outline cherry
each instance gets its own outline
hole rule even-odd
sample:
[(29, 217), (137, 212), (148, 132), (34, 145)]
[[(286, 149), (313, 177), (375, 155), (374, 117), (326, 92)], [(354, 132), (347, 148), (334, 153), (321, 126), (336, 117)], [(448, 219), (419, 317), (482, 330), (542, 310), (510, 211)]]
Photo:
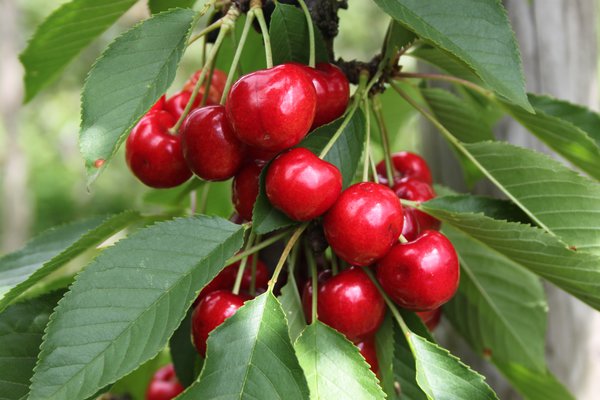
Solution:
[(348, 80), (340, 68), (330, 63), (318, 63), (314, 69), (307, 66), (303, 66), (305, 71), (310, 78), (317, 94), (317, 105), (315, 117), (312, 125), (311, 130), (333, 121), (342, 115), (348, 106), (350, 90)]
[[(218, 69), (214, 69), (212, 78), (206, 103), (208, 105), (214, 105), (219, 104), (226, 84), (227, 78), (226, 73)], [(202, 70), (197, 70), (184, 85), (183, 90), (192, 93), (198, 80)], [(204, 83), (200, 88), (197, 97), (201, 100), (204, 96), (206, 85), (206, 77)]]
[(319, 158), (310, 151), (304, 148), (295, 148), (278, 156), (270, 165), (266, 175), (265, 187), (267, 196), (272, 204), (294, 220), (303, 221), (308, 221), (325, 213), (334, 203), (340, 195), (342, 188), (342, 177), (340, 171), (332, 164)]
[[(181, 116), (191, 97), (191, 92), (186, 91), (182, 91), (177, 93), (171, 97), (165, 102), (164, 109), (172, 115), (173, 115), (177, 121)], [(192, 104), (191, 110), (193, 110), (200, 106), (201, 102), (201, 96), (197, 96)]]
[(438, 325), (441, 319), (442, 309), (437, 307), (436, 309), (428, 311), (422, 311), (416, 312), (417, 316), (420, 318), (430, 331), (433, 331)]
[[(431, 172), (427, 163), (422, 157), (414, 153), (403, 151), (391, 155), (392, 165), (395, 171), (394, 172), (400, 175), (398, 178), (413, 178), (424, 182), (430, 185), (433, 183)], [(380, 183), (384, 184), (388, 183), (385, 161), (382, 161), (378, 163), (376, 168)]]
[(247, 221), (252, 220), (253, 207), (259, 192), (259, 178), (262, 170), (262, 166), (254, 162), (244, 164), (235, 176), (232, 185), (232, 201), (236, 211), (241, 217)]
[(415, 240), (419, 236), (420, 230), (419, 222), (415, 214), (416, 210), (408, 207), (403, 207), (404, 222), (402, 231), (402, 235), (409, 241)]
[(236, 138), (226, 118), (225, 107), (220, 105), (199, 108), (191, 112), (185, 120), (181, 134), (181, 144), (184, 156), (190, 169), (199, 177), (206, 180), (223, 180), (231, 178), (241, 166), (244, 155), (244, 145)]
[(224, 290), (219, 290), (210, 293), (199, 302), (192, 314), (192, 335), (194, 344), (199, 354), (204, 358), (206, 353), (206, 343), (209, 333), (224, 322), (228, 318), (232, 316), (244, 303), (249, 298)]
[(241, 77), (233, 86), (228, 96), (226, 104), (227, 114), (236, 134), (241, 141), (251, 146), (270, 151), (276, 151), (289, 148), (299, 143), (309, 131), (315, 116), (317, 96), (310, 80), (302, 68), (292, 64), (283, 64), (270, 69), (257, 71)]
[[(419, 180), (412, 178), (404, 178), (394, 185), (393, 190), (399, 198), (419, 202), (424, 202), (430, 200), (436, 196), (435, 192), (431, 185)], [(435, 218), (419, 210), (412, 210), (417, 221), (420, 229), (422, 231), (430, 229), (439, 230), (441, 222)]]
[(126, 149), (125, 153), (128, 166), (136, 177), (145, 184), (154, 188), (169, 188), (177, 186), (188, 180), (192, 174), (185, 162), (180, 144), (180, 136), (170, 134), (169, 129), (177, 122), (170, 114), (164, 111), (155, 111), (145, 115), (131, 132), (126, 142)]
[(378, 374), (379, 370), (378, 357), (377, 358), (375, 339), (372, 337), (364, 340), (356, 344), (361, 354), (369, 365), (374, 374)]
[[(317, 301), (317, 314), (319, 320), (342, 333), (350, 340), (359, 341), (369, 337), (376, 332), (383, 320), (385, 313), (385, 303), (377, 288), (364, 271), (358, 267), (352, 267), (332, 276), (329, 270), (320, 274), (318, 286)], [(309, 324), (312, 319), (312, 288), (311, 281), (308, 281), (303, 291), (303, 308)]]
[(382, 257), (386, 254), (397, 240), (403, 229), (403, 220), (402, 207), (396, 195), (386, 186), (370, 182), (363, 182), (351, 186), (344, 191), (333, 206), (325, 215), (323, 224), (326, 238), (335, 253), (352, 265), (365, 266)]
[(147, 112), (150, 113), (154, 111), (159, 111), (164, 110), (166, 102), (166, 96), (164, 95), (159, 98), (159, 100), (150, 108), (151, 109)]
[(167, 364), (156, 372), (153, 376), (148, 386), (146, 393), (146, 400), (170, 400), (174, 398), (184, 391), (184, 387), (179, 382), (176, 376), (173, 364)]
[(426, 231), (414, 241), (406, 243), (399, 243), (377, 264), (377, 278), (388, 295), (399, 305), (404, 308), (415, 311), (426, 311), (435, 309), (450, 300), (458, 288), (460, 272), (458, 258), (452, 243), (442, 234), (436, 231)]

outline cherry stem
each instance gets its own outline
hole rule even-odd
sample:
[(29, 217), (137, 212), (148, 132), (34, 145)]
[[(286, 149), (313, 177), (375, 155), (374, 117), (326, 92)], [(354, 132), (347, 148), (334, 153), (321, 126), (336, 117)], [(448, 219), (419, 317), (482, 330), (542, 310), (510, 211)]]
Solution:
[(394, 76), (400, 78), (413, 78), (434, 80), (443, 81), (449, 82), (462, 85), (470, 88), (483, 95), (487, 97), (493, 97), (493, 92), (482, 87), (474, 83), (467, 80), (448, 75), (429, 73), (416, 73), (400, 72)]
[(229, 70), (224, 90), (222, 96), (220, 100), (220, 104), (224, 105), (231, 86), (233, 82), (234, 75), (239, 63), (248, 35), (250, 29), (255, 15), (254, 13), (254, 9), (251, 9), (247, 14), (246, 20), (243, 29), (240, 39), (239, 43), (237, 45), (233, 60)]
[(317, 267), (315, 262), (314, 257), (308, 245), (305, 243), (305, 254), (311, 273), (312, 296), (311, 313), (311, 319), (312, 323), (316, 322), (318, 315), (317, 311), (318, 289), (318, 274)]
[(374, 181), (375, 183), (379, 184), (379, 179), (376, 168), (373, 155), (371, 149), (369, 149), (369, 159), (372, 172)]
[(254, 9), (254, 13), (258, 21), (260, 26), (264, 44), (265, 50), (266, 60), (266, 64), (267, 68), (273, 68), (273, 59), (271, 45), (270, 41), (270, 37), (262, 9), (261, 5), (262, 1), (257, 1), (259, 7)]
[(209, 194), (211, 183), (209, 182), (205, 182), (202, 188), (199, 205), (199, 208), (200, 214), (205, 214), (207, 209)]
[(187, 46), (189, 46), (209, 33), (215, 30), (220, 28), (222, 26), (224, 18), (221, 18), (205, 28), (197, 34), (190, 38), (187, 44)]
[(268, 287), (268, 291), (272, 292), (276, 283), (283, 266), (291, 250), (309, 224), (309, 222), (306, 222), (296, 229), (289, 240), (284, 249), (276, 266), (272, 277), (269, 282)]
[(391, 312), (394, 317), (398, 323), (405, 336), (412, 334), (399, 312), (395, 304), (391, 300), (381, 286), (378, 280), (374, 276), (372, 272), (367, 268), (363, 268), (363, 271), (366, 273), (377, 288)]
[(234, 263), (242, 259), (247, 256), (255, 253), (265, 248), (282, 239), (289, 234), (289, 231), (285, 231), (273, 236), (250, 248), (234, 256), (227, 260), (226, 265)]
[(403, 244), (410, 242), (404, 237), (405, 236), (401, 234), (399, 237), (399, 242)]
[(309, 10), (304, 0), (297, 0), (304, 13), (306, 18), (309, 37), (309, 67), (315, 68), (316, 63), (315, 46), (315, 37), (314, 28), (311, 15)]
[(365, 153), (364, 161), (362, 181), (366, 183), (369, 179), (369, 170), (371, 150), (371, 145), (370, 140), (371, 132), (370, 113), (368, 105), (368, 100), (364, 99), (363, 104), (366, 120), (366, 133), (365, 148), (364, 155)]
[[(237, 273), (236, 278), (232, 292), (237, 295), (240, 289), (241, 283), (246, 266), (247, 265), (248, 257), (244, 257), (241, 261)], [(254, 242), (255, 237), (251, 230), (250, 232), (247, 241), (246, 245), (245, 250), (247, 250), (251, 247)], [(256, 260), (256, 257), (252, 258)]]
[(374, 96), (372, 103), (372, 109), (376, 119), (377, 125), (378, 125), (382, 143), (384, 156), (384, 160), (386, 168), (386, 172), (388, 180), (388, 185), (393, 188), (394, 184), (394, 176), (392, 163), (391, 156), (391, 152), (388, 133), (386, 124), (384, 119), (382, 109), (382, 105), (379, 96)]
[[(205, 106), (208, 99), (209, 92), (212, 84), (212, 81), (215, 68), (215, 62), (212, 62), (210, 66), (210, 67), (205, 88), (201, 102), (201, 107)], [(218, 57), (218, 52), (217, 55)]]
[(402, 206), (406, 206), (414, 208), (418, 208), (420, 206), (420, 202), (417, 202), (409, 200), (403, 199), (399, 199), (401, 202)]
[(197, 192), (196, 190), (192, 190), (190, 193), (190, 215), (192, 216), (196, 213), (197, 205)]
[(208, 71), (207, 68), (214, 61), (219, 49), (222, 44), (227, 33), (231, 30), (235, 23), (235, 21), (239, 15), (239, 12), (236, 7), (231, 7), (226, 16), (225, 16), (219, 20), (222, 21), (221, 28), (213, 46), (212, 47), (208, 55), (189, 100), (182, 114), (172, 130), (176, 134), (190, 111)]
[[(251, 279), (249, 291), (251, 296), (255, 296), (256, 290), (256, 272), (258, 260), (258, 256), (256, 256), (252, 258), (251, 269)], [(261, 238), (258, 234), (255, 239), (255, 242), (260, 242)]]

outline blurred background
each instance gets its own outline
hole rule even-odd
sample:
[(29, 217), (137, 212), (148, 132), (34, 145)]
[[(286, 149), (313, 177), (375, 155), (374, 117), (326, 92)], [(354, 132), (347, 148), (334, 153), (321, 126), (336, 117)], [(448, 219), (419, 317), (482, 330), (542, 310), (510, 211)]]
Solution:
[[(81, 88), (87, 72), (98, 55), (114, 37), (148, 15), (145, 2), (141, 1), (69, 65), (60, 78), (26, 105), (22, 104), (23, 88), (22, 84), (23, 70), (17, 58), (35, 29), (44, 18), (63, 2), (59, 0), (0, 0), (0, 255), (19, 248), (31, 237), (48, 228), (80, 217), (132, 209), (152, 211), (159, 207), (155, 196), (129, 173), (121, 150), (91, 189), (87, 189), (84, 166), (78, 150), (78, 138)], [(528, 82), (528, 89), (535, 92), (546, 93), (598, 109), (599, 75), (598, 29), (600, 0), (505, 0), (520, 44)], [(575, 321), (585, 321), (575, 333), (552, 326), (564, 324), (562, 318), (550, 318), (549, 354), (554, 370), (581, 399), (598, 399), (600, 390), (598, 386), (600, 350), (598, 339), (594, 342), (589, 339), (600, 324), (596, 314), (578, 302), (574, 305), (560, 298), (558, 302), (571, 304), (562, 311)], [(336, 54), (346, 59), (368, 60), (377, 53), (385, 33), (388, 19), (370, 0), (349, 0), (349, 10), (340, 11), (341, 22), (339, 38), (336, 42)], [(449, 158), (446, 147), (434, 138), (406, 106), (398, 103), (397, 109), (388, 109), (386, 116), (393, 133), (414, 133), (396, 135), (395, 148), (420, 149), (437, 169), (436, 177), (440, 182), (460, 186), (452, 182), (456, 169), (440, 167)], [(498, 135), (520, 144), (543, 150), (543, 146), (531, 140), (507, 120), (500, 125)], [(210, 188), (224, 201), (215, 201), (209, 212), (227, 215), (231, 209), (229, 202), (229, 182)], [(187, 52), (174, 87), (178, 87), (199, 65), (198, 52)], [(500, 398), (511, 398), (515, 395), (507, 390)], [(493, 383), (501, 388), (501, 380)]]

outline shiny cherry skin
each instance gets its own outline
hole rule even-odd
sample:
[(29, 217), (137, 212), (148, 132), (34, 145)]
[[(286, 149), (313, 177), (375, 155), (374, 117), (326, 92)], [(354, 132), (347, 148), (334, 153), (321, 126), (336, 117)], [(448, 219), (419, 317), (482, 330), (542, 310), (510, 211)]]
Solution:
[(420, 311), (416, 312), (417, 315), (423, 322), (427, 327), (429, 331), (433, 331), (438, 325), (441, 319), (442, 312), (442, 308), (438, 308), (428, 311)]
[[(433, 183), (431, 172), (427, 163), (422, 157), (415, 153), (403, 151), (391, 155), (395, 176), (397, 174), (396, 179), (407, 178), (413, 178), (424, 182), (430, 185)], [(378, 163), (376, 168), (379, 178), (380, 183), (384, 184), (388, 184), (386, 167), (384, 159)]]
[(404, 223), (402, 231), (402, 235), (409, 241), (415, 240), (419, 235), (421, 230), (419, 224), (416, 214), (416, 210), (408, 207), (403, 207)]
[(145, 115), (131, 132), (127, 139), (125, 152), (127, 164), (135, 176), (146, 185), (155, 188), (168, 188), (175, 187), (185, 182), (191, 177), (192, 173), (185, 162), (181, 148), (179, 135), (173, 135), (169, 133), (169, 128), (175, 124), (175, 119), (168, 113), (164, 111), (156, 111)]
[(226, 118), (225, 107), (220, 105), (202, 107), (194, 110), (186, 117), (181, 133), (181, 144), (184, 157), (191, 170), (199, 177), (205, 180), (216, 181), (226, 180), (233, 177), (242, 164), (245, 153), (245, 146), (238, 140)]
[(167, 364), (156, 372), (153, 376), (148, 386), (146, 393), (146, 400), (170, 400), (174, 398), (184, 391), (184, 387), (179, 382), (176, 376), (173, 364)]
[[(168, 112), (177, 120), (180, 118), (191, 97), (191, 92), (183, 91), (177, 93), (165, 101), (164, 110)], [(191, 110), (193, 110), (199, 107), (201, 103), (201, 97), (197, 96), (193, 102)]]
[(164, 110), (166, 102), (166, 96), (164, 95), (159, 98), (159, 100), (150, 108), (151, 109), (147, 112), (150, 113), (154, 111), (159, 111)]
[[(214, 69), (212, 78), (206, 103), (208, 105), (214, 105), (219, 104), (227, 81), (227, 75), (222, 70)], [(198, 80), (202, 70), (199, 70), (194, 73), (184, 85), (183, 90), (192, 93)], [(206, 78), (198, 93), (198, 97), (202, 99), (204, 95), (206, 87)]]
[(242, 307), (244, 303), (249, 298), (224, 290), (219, 290), (210, 293), (199, 302), (192, 313), (192, 336), (195, 347), (199, 354), (204, 358), (206, 354), (206, 343), (209, 333), (224, 322), (228, 318), (235, 314), (238, 309)]
[(378, 357), (377, 357), (375, 340), (374, 337), (371, 337), (355, 344), (357, 346), (361, 354), (369, 365), (374, 374), (378, 374), (379, 370)]
[(450, 300), (458, 288), (460, 273), (458, 258), (452, 243), (441, 233), (429, 230), (425, 232), (414, 241), (395, 245), (389, 253), (377, 263), (377, 278), (386, 293), (399, 305), (404, 308), (415, 311), (427, 311), (435, 309)]
[[(352, 267), (332, 276), (328, 274), (321, 274), (317, 296), (317, 314), (319, 320), (342, 333), (350, 340), (359, 341), (369, 337), (374, 334), (382, 323), (385, 313), (385, 303), (377, 288), (363, 270), (359, 267)], [(312, 286), (310, 280), (304, 288), (302, 300), (304, 311), (307, 318), (311, 323), (312, 297)]]
[(351, 186), (344, 191), (333, 206), (325, 215), (323, 225), (326, 238), (335, 253), (343, 259), (353, 265), (366, 266), (384, 256), (398, 239), (402, 231), (404, 219), (401, 204), (394, 192), (385, 186), (370, 182), (363, 182)]
[(342, 176), (337, 167), (326, 161), (322, 160), (310, 151), (304, 148), (294, 148), (278, 156), (269, 166), (266, 176), (265, 185), (267, 196), (272, 204), (291, 218), (298, 221), (309, 221), (325, 213), (336, 201), (342, 191)]
[[(412, 178), (404, 178), (394, 185), (393, 190), (399, 198), (419, 202), (425, 202), (434, 198), (436, 194), (432, 186), (422, 181)], [(412, 210), (417, 221), (421, 231), (430, 230), (440, 230), (441, 222), (435, 218), (419, 210)]]
[(329, 63), (318, 63), (314, 69), (307, 66), (303, 66), (305, 71), (310, 78), (317, 94), (317, 104), (316, 113), (311, 130), (333, 121), (342, 115), (348, 106), (350, 92), (349, 83), (341, 69), (334, 65)]
[(249, 221), (252, 219), (253, 208), (259, 192), (259, 179), (263, 166), (254, 162), (250, 162), (243, 165), (235, 176), (232, 183), (232, 201), (236, 211), (244, 220)]
[(228, 96), (226, 104), (227, 114), (236, 134), (240, 140), (250, 146), (269, 151), (280, 151), (294, 146), (300, 142), (308, 132), (314, 120), (317, 98), (314, 88), (309, 78), (301, 67), (291, 64), (282, 64), (270, 69), (257, 71), (241, 77), (232, 87)]

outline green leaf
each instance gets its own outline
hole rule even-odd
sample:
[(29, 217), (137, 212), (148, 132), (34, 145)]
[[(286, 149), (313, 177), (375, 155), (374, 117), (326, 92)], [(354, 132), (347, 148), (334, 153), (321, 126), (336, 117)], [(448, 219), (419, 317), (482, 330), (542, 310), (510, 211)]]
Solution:
[(298, 337), (305, 328), (306, 326), (306, 320), (304, 315), (302, 303), (294, 275), (292, 272), (288, 276), (288, 280), (281, 290), (281, 294), (278, 298), (284, 311), (288, 323), (289, 333), (292, 342), (295, 342)]
[(192, 8), (196, 1), (197, 0), (148, 0), (148, 6), (152, 14), (156, 14), (174, 8)]
[[(287, 62), (297, 62), (308, 65), (309, 61), (309, 38), (306, 18), (301, 9), (291, 5), (276, 3), (276, 6), (271, 17), (269, 32), (271, 40), (273, 59), (275, 65)], [(315, 36), (315, 50), (316, 62), (328, 62), (328, 53), (323, 38), (319, 29), (313, 23)]]
[(196, 365), (202, 362), (192, 342), (191, 336), (192, 328), (192, 319), (193, 307), (188, 310), (186, 316), (169, 340), (169, 348), (175, 371), (178, 379), (183, 386), (187, 387), (193, 383), (197, 376), (196, 371)]
[(49, 294), (35, 299), (13, 305), (0, 314), (0, 397), (4, 400), (25, 400), (29, 391), (29, 384), (37, 358), (44, 330), (54, 307), (62, 295), (63, 291)]
[(515, 389), (522, 394), (525, 400), (575, 400), (575, 397), (548, 371), (538, 372), (530, 370), (518, 364), (505, 364), (494, 361), (497, 367), (501, 372), (510, 382)]
[(198, 380), (180, 396), (178, 400), (213, 399), (282, 399), (289, 400), (308, 398), (308, 388), (290, 340), (284, 314), (279, 303), (271, 292), (267, 292), (248, 302), (214, 331), (209, 336), (207, 343), (207, 355), (203, 369)]
[[(381, 381), (381, 386), (387, 397), (387, 399), (398, 399), (399, 397), (396, 392), (395, 386), (396, 378), (394, 374), (395, 358), (395, 339), (394, 324), (393, 320), (388, 312), (384, 320), (378, 330), (375, 336), (377, 357), (379, 365), (379, 377)], [(412, 354), (407, 356), (412, 360)]]
[[(445, 210), (456, 212), (471, 213), (481, 213), (491, 218), (524, 223), (529, 224), (532, 222), (525, 213), (513, 203), (506, 200), (483, 196), (469, 195), (461, 195), (452, 194), (438, 197), (443, 197), (443, 202)], [(436, 184), (436, 190), (439, 196), (438, 186)]]
[(402, 49), (411, 44), (417, 37), (411, 32), (395, 21), (391, 21), (386, 36), (386, 38), (382, 52), (386, 65), (395, 58), (396, 54)]
[(85, 251), (96, 246), (131, 223), (137, 221), (142, 217), (136, 212), (125, 212), (120, 214), (109, 216), (94, 217), (53, 228), (41, 234), (32, 240), (21, 250), (6, 255), (0, 258), (0, 312), (20, 295), (40, 280)]
[(505, 10), (499, 0), (485, 2), (469, 0), (437, 0), (435, 4), (418, 0), (374, 0), (378, 5), (400, 23), (427, 41), (459, 58), (477, 73), (477, 75), (495, 91), (509, 100), (529, 111), (533, 111), (527, 99), (520, 56), (516, 41)]
[(253, 230), (258, 234), (265, 234), (275, 230), (291, 226), (297, 224), (297, 221), (292, 220), (279, 210), (272, 205), (268, 199), (266, 192), (265, 184), (266, 174), (270, 164), (269, 162), (263, 169), (259, 178), (259, 192), (253, 210), (252, 218), (253, 220)]
[(311, 394), (311, 399), (346, 399), (350, 400), (367, 399), (386, 399), (385, 395), (381, 388), (375, 375), (356, 347), (340, 333), (318, 321), (306, 328), (294, 345), (298, 355), (298, 359), (304, 371)]
[(114, 23), (134, 4), (137, 0), (109, 0), (100, 2), (93, 0), (72, 0), (55, 10), (36, 30), (27, 47), (19, 57), (25, 69), (25, 102), (29, 101), (41, 90), (53, 81), (74, 57)]
[(185, 207), (184, 205), (188, 199), (188, 195), (192, 192), (204, 186), (208, 182), (195, 178), (193, 178), (181, 185), (174, 188), (157, 190), (155, 189), (151, 189), (144, 195), (143, 200), (146, 203), (165, 206), (172, 208), (178, 208)]
[(159, 223), (139, 231), (104, 251), (78, 276), (69, 293), (63, 298), (50, 321), (32, 382), (30, 399), (58, 400), (84, 398), (132, 371), (146, 361), (152, 358), (166, 345), (169, 338), (181, 322), (198, 293), (223, 267), (226, 260), (240, 248), (243, 240), (243, 228), (220, 218), (198, 216)]
[(394, 338), (393, 369), (395, 380), (399, 385), (400, 391), (400, 400), (427, 400), (427, 396), (420, 388), (416, 381), (416, 371), (415, 360), (410, 348), (402, 333), (398, 327), (394, 325)]
[[(520, 123), (547, 145), (590, 176), (600, 180), (600, 141), (596, 141), (583, 130), (572, 123), (559, 117), (546, 113), (543, 108), (535, 108), (536, 95), (529, 95), (530, 100), (534, 106), (535, 114), (528, 113), (519, 108), (506, 103), (502, 103), (508, 112)], [(554, 112), (560, 113), (561, 103), (550, 104), (550, 98), (542, 98), (541, 100), (547, 108), (552, 108)], [(569, 107), (564, 112), (570, 112), (573, 107)], [(600, 128), (595, 127), (594, 131), (598, 132)]]
[(492, 219), (481, 214), (466, 213), (453, 211), (446, 203), (444, 197), (431, 200), (421, 206), (422, 210), (449, 224), (498, 253), (538, 275), (546, 279), (595, 308), (600, 310), (600, 256), (584, 252), (574, 251), (566, 247), (560, 240), (538, 228), (528, 225)]
[[(195, 13), (189, 9), (176, 9), (156, 15), (139, 24), (115, 40), (103, 53), (91, 70), (84, 87), (82, 97), (82, 118), (80, 134), (80, 150), (84, 159), (90, 183), (94, 181), (108, 163), (128, 134), (142, 116), (166, 91), (175, 78), (175, 73), (183, 52), (195, 18)], [(97, 160), (104, 160), (98, 168)]]
[(544, 347), (545, 343), (547, 306), (544, 290), (538, 278), (512, 261), (477, 240), (450, 226), (444, 226), (444, 233), (452, 242), (459, 256), (461, 267), (461, 279), (458, 291), (452, 300), (444, 306), (444, 314), (477, 354), (492, 353), (497, 360), (522, 364), (532, 370), (540, 372), (546, 369)]
[(600, 184), (577, 174), (559, 162), (543, 154), (527, 149), (500, 142), (486, 142), (462, 145), (486, 175), (501, 190), (531, 218), (536, 224), (578, 250), (600, 254)]
[(459, 59), (451, 54), (435, 47), (426, 44), (424, 45), (416, 46), (414, 50), (413, 50), (406, 54), (415, 57), (433, 66), (454, 76), (477, 84), (486, 87), (485, 83), (481, 80), (473, 70)]
[(485, 381), (483, 376), (472, 370), (457, 358), (444, 349), (418, 335), (408, 331), (405, 337), (415, 358), (416, 374), (417, 383), (430, 399), (467, 399), (471, 400), (486, 399), (497, 399), (496, 395)]

